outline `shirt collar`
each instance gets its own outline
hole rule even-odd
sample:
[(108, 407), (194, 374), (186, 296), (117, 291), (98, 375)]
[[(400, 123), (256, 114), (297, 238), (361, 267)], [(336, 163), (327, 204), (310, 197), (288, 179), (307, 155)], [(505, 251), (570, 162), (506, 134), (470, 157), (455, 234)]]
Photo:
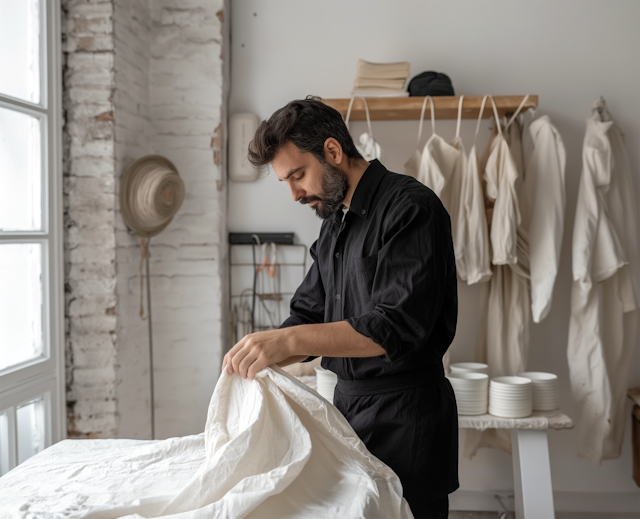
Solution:
[(370, 211), (370, 206), (375, 192), (387, 169), (375, 158), (367, 168), (358, 183), (351, 201), (349, 210), (364, 219), (368, 218)]

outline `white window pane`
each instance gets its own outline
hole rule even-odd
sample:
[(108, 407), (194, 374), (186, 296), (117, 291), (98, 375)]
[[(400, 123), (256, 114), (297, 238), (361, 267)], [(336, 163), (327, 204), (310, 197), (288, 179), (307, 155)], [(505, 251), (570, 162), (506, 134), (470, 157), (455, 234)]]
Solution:
[(44, 398), (39, 398), (19, 407), (16, 411), (17, 435), (18, 464), (22, 463), (29, 458), (44, 449)]
[(42, 295), (43, 291), (42, 274), (42, 245), (35, 243), (24, 244), (0, 244), (0, 370), (39, 356), (43, 353), (43, 326)]
[(23, 113), (0, 107), (0, 231), (33, 231), (42, 229), (42, 215), (41, 128), (39, 119)]
[(39, 0), (0, 0), (0, 93), (36, 103), (40, 102), (40, 18)]
[(6, 412), (1, 414), (0, 415), (0, 476), (6, 474), (9, 470), (9, 436), (8, 417)]

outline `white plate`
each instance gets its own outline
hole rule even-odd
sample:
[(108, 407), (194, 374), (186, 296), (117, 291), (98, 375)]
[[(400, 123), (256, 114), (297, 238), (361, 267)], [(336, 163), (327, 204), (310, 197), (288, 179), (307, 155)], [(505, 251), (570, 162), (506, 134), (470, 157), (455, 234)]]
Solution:
[(540, 383), (551, 382), (556, 383), (558, 379), (557, 375), (551, 373), (539, 372), (521, 372), (523, 373), (518, 373), (518, 377), (528, 378), (534, 382), (534, 384), (539, 382)]
[(491, 385), (511, 387), (515, 386), (517, 387), (528, 386), (532, 386), (532, 381), (528, 378), (513, 376), (504, 376), (500, 377), (496, 377), (491, 379)]
[(465, 411), (463, 412), (459, 410), (458, 413), (459, 415), (468, 416), (475, 416), (487, 414), (487, 409), (485, 408), (486, 409), (471, 411)]
[(482, 383), (487, 383), (489, 379), (487, 374), (483, 373), (471, 372), (453, 372), (447, 375), (447, 377), (453, 383), (481, 383), (478, 381), (482, 381)]
[(468, 372), (487, 373), (489, 368), (487, 364), (482, 363), (468, 362), (462, 362), (460, 363), (454, 363), (450, 364), (450, 368), (452, 373)]
[(507, 412), (502, 412), (504, 411), (494, 409), (490, 407), (489, 410), (489, 414), (499, 417), (508, 418), (524, 418), (530, 416), (532, 412), (525, 411), (517, 413)]

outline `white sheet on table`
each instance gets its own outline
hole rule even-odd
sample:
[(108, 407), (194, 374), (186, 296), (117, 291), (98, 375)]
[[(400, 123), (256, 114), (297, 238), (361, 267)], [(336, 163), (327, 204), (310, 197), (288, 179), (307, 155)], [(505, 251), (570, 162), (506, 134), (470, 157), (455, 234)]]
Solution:
[(160, 441), (111, 440), (67, 440), (57, 444), (30, 459), (0, 479), (0, 518), (81, 518), (150, 517), (165, 516), (184, 519), (217, 518), (307, 518), (330, 517), (359, 518), (413, 518), (402, 492), (400, 481), (393, 471), (370, 453), (337, 409), (303, 384), (278, 368), (266, 368), (252, 381), (222, 374), (212, 397), (204, 434)]

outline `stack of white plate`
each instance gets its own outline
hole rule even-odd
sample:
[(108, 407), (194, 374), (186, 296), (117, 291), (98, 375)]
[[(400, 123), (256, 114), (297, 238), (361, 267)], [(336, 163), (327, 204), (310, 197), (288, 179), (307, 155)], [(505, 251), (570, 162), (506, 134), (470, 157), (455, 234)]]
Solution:
[(491, 379), (489, 389), (489, 413), (495, 416), (509, 418), (523, 418), (532, 415), (532, 381), (528, 378), (513, 376), (504, 376)]
[(458, 373), (452, 373), (447, 376), (454, 390), (459, 415), (479, 415), (487, 413), (488, 399), (488, 375), (483, 373), (463, 372)]
[(483, 363), (469, 362), (462, 362), (458, 363), (451, 363), (450, 368), (451, 373), (469, 372), (484, 373), (488, 373), (488, 365)]
[(334, 392), (337, 381), (337, 375), (331, 371), (325, 369), (320, 366), (316, 366), (315, 368), (317, 380), (317, 392), (327, 400), (332, 403), (333, 403)]
[(558, 400), (558, 380), (557, 375), (551, 373), (537, 372), (524, 372), (517, 375), (531, 380), (533, 385), (533, 410), (540, 411), (549, 411), (558, 409), (559, 405)]

